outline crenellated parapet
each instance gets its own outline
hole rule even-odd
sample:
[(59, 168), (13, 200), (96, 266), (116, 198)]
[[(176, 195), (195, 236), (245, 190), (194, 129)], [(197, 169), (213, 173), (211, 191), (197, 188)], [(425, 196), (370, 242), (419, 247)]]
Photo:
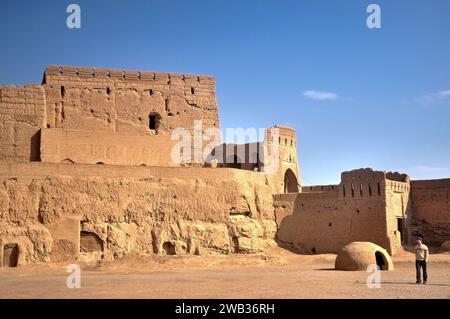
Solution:
[(198, 83), (215, 85), (215, 78), (207, 75), (185, 74), (162, 72), (141, 71), (131, 70), (125, 70), (102, 68), (94, 68), (70, 66), (59, 66), (55, 65), (46, 67), (44, 74), (44, 81), (49, 78), (61, 77), (86, 78), (95, 78), (117, 80), (123, 81), (150, 82), (165, 84), (185, 84), (189, 85)]

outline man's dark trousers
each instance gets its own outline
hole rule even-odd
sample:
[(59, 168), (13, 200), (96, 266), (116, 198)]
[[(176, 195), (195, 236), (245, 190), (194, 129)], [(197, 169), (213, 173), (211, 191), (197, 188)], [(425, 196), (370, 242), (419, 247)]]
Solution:
[(427, 282), (427, 265), (425, 260), (422, 261), (416, 260), (416, 276), (417, 282), (421, 282), (421, 267), (423, 270), (423, 281), (426, 282)]

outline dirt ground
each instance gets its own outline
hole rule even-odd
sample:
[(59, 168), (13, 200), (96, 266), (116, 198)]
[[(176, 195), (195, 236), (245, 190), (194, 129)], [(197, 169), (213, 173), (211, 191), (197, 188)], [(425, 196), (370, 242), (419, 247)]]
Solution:
[(29, 265), (16, 268), (0, 268), (0, 298), (391, 298), (443, 298), (450, 299), (450, 253), (433, 254), (429, 257), (429, 285), (416, 285), (415, 280), (414, 255), (406, 251), (393, 258), (395, 267), (394, 271), (381, 272), (381, 288), (368, 288), (366, 281), (369, 274), (363, 271), (351, 272), (333, 270), (336, 256), (332, 254), (316, 255), (298, 255), (276, 246), (263, 254), (251, 255), (217, 256), (130, 256), (114, 262), (100, 262), (93, 264), (81, 264), (81, 289), (67, 289), (67, 264), (51, 264)]

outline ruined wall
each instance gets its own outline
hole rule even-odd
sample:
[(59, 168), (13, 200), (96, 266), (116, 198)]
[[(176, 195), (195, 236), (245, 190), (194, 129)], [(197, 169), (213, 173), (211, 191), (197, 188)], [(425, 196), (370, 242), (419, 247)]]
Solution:
[[(209, 128), (220, 128), (215, 90), (215, 78), (207, 76), (153, 72), (148, 72), (52, 66), (47, 68), (44, 74), (44, 86), (47, 100), (46, 127), (90, 132), (94, 139), (88, 147), (95, 148), (108, 147), (108, 141), (105, 145), (100, 137), (115, 138), (117, 134), (133, 136), (141, 140), (148, 139), (149, 148), (156, 146), (162, 147), (162, 153), (175, 144), (168, 138), (175, 128), (186, 128), (192, 136), (196, 129), (200, 134)], [(154, 164), (151, 156), (140, 161), (152, 165), (174, 165), (170, 157), (160, 157)], [(59, 154), (64, 158), (69, 157), (68, 152), (79, 147), (76, 139), (71, 139), (65, 144), (64, 153)], [(80, 163), (94, 163), (96, 158), (89, 158), (89, 153), (82, 154), (86, 160)], [(110, 164), (128, 164), (126, 159), (115, 162), (110, 158)], [(203, 125), (199, 128), (194, 127), (195, 120), (201, 120)], [(133, 156), (129, 155), (129, 160), (134, 161)], [(203, 148), (209, 141), (199, 147)]]
[(134, 167), (102, 165), (84, 165), (33, 163), (4, 163), (0, 164), (0, 240), (2, 245), (18, 243), (20, 252), (19, 264), (43, 261), (58, 261), (77, 258), (98, 259), (115, 259), (131, 253), (154, 254), (221, 254), (258, 252), (273, 244), (276, 230), (272, 199), (273, 186), (269, 177), (259, 173), (233, 169)]
[(439, 180), (429, 180), (411, 181), (411, 195), (413, 210), (412, 219), (410, 224), (411, 230), (411, 234), (415, 236), (420, 235), (424, 237), (424, 242), (429, 245), (434, 245), (438, 246), (445, 241), (450, 240), (450, 179), (441, 179)]
[(213, 77), (199, 75), (136, 71), (51, 66), (46, 69), (44, 75), (44, 87), (47, 99), (47, 118), (46, 125), (51, 128), (81, 129), (142, 134), (150, 134), (148, 124), (149, 113), (157, 113), (161, 118), (157, 134), (170, 134), (172, 129), (179, 127), (193, 129), (195, 119), (202, 120), (204, 128), (213, 127), (219, 127), (218, 110), (215, 93), (215, 81)]
[(274, 195), (274, 202), (276, 218), (278, 229), (277, 237), (280, 241), (291, 245), (302, 252), (309, 253), (334, 253), (347, 244), (354, 241), (369, 241), (384, 247), (391, 254), (400, 248), (400, 234), (397, 229), (397, 216), (403, 217), (406, 207), (402, 206), (403, 200), (407, 201), (408, 195), (400, 191), (405, 183), (386, 180), (386, 172), (380, 172), (369, 169), (361, 169), (342, 173), (340, 185), (321, 185), (301, 188), (303, 193)]
[(0, 160), (29, 161), (35, 161), (39, 160), (39, 151), (40, 137), (39, 130), (43, 124), (45, 119), (45, 96), (43, 88), (40, 86), (29, 85), (24, 87), (8, 86), (0, 86)]

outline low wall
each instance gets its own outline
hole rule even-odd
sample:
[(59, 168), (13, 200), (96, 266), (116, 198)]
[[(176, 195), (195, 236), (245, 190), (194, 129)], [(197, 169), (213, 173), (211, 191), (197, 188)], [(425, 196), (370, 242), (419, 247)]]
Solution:
[(397, 238), (389, 238), (387, 229), (385, 196), (377, 196), (341, 199), (338, 193), (338, 188), (321, 192), (305, 192), (297, 194), (288, 194), (274, 195), (275, 214), (278, 228), (277, 239), (282, 242), (290, 244), (294, 248), (303, 253), (335, 253), (348, 243), (355, 241), (370, 241), (383, 247), (392, 253), (395, 248), (392, 243)]

